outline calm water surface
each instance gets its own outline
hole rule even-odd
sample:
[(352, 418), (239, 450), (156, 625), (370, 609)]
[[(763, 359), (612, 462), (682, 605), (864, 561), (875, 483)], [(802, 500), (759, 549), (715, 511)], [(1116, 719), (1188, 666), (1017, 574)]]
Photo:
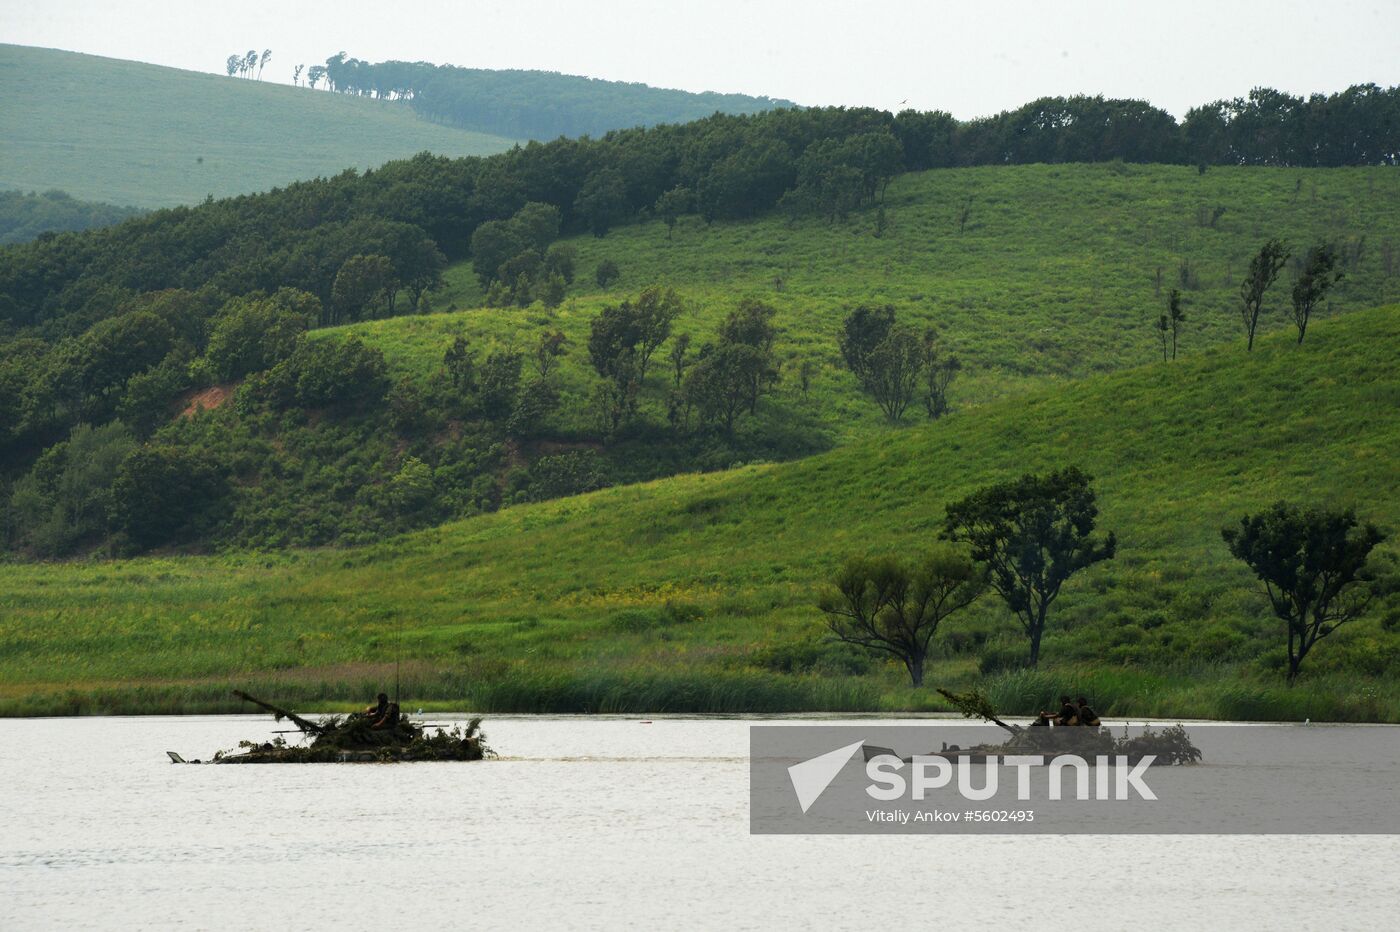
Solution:
[(486, 731), (503, 758), (495, 762), (357, 766), (181, 767), (168, 764), (165, 749), (200, 758), (279, 728), (265, 716), (0, 720), (0, 780), (7, 804), (0, 816), (0, 929), (73, 928), (398, 928), (483, 926), (513, 928), (885, 928), (896, 927), (1084, 929), (1237, 928), (1394, 929), (1400, 902), (1400, 836), (1132, 837), (919, 836), (757, 837), (748, 835), (748, 722), (741, 719), (493, 717)]

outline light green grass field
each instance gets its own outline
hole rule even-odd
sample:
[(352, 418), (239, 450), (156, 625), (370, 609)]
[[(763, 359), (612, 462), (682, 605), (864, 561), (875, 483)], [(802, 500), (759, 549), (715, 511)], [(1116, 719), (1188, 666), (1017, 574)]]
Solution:
[[(510, 140), (434, 124), (393, 103), (292, 87), (266, 72), (264, 81), (247, 80), (55, 50), (0, 44), (0, 84), (6, 99), (0, 110), (0, 187), (41, 191), (57, 187), (79, 198), (140, 207), (163, 207), (196, 203), (206, 198), (250, 193), (355, 167), (364, 169), (426, 150), (449, 156), (490, 154), (510, 147)], [(283, 75), (289, 66), (282, 62), (274, 74)]]
[[(953, 388), (954, 405), (974, 405), (1161, 358), (1154, 323), (1187, 263), (1195, 286), (1184, 290), (1188, 320), (1180, 342), (1182, 356), (1242, 340), (1237, 287), (1251, 257), (1267, 237), (1281, 236), (1300, 252), (1321, 239), (1361, 250), (1322, 315), (1400, 301), (1400, 174), (1388, 168), (1309, 169), (1213, 168), (1203, 176), (1187, 167), (1101, 164), (939, 170), (901, 176), (887, 190), (885, 233), (873, 236), (876, 213), (868, 210), (842, 225), (771, 218), (707, 226), (695, 217), (683, 218), (670, 241), (660, 221), (570, 240), (579, 252), (578, 279), (561, 309), (479, 309), (482, 296), (469, 262), (452, 266), (428, 316), (368, 322), (352, 328), (382, 349), (395, 369), (426, 378), (458, 333), (480, 345), (512, 345), (528, 351), (543, 329), (563, 329), (574, 345), (560, 370), (566, 405), (557, 427), (566, 436), (591, 424), (586, 402), (594, 378), (585, 354), (588, 324), (601, 308), (654, 283), (677, 288), (689, 307), (673, 330), (691, 333), (698, 348), (742, 297), (757, 297), (775, 305), (787, 378), (747, 432), (759, 438), (801, 433), (811, 442), (767, 445), (821, 448), (887, 429), (875, 404), (860, 396), (854, 378), (841, 367), (836, 335), (848, 306), (891, 303), (904, 321), (935, 326), (966, 366)], [(1260, 332), (1287, 330), (1288, 270), (1270, 294)], [(664, 424), (667, 377), (658, 358), (643, 404), (649, 419)], [(623, 278), (604, 294), (594, 285), (593, 272), (604, 257), (618, 262)], [(808, 396), (800, 396), (794, 372), (804, 357), (820, 363)], [(971, 221), (960, 234), (954, 215), (967, 197), (973, 197)], [(1200, 225), (1198, 210), (1228, 208), (1214, 227)]]
[(1105, 714), (1400, 721), (1396, 633), (1367, 618), (1320, 645), (1294, 690), (1282, 687), (1280, 631), (1248, 573), (1227, 555), (1219, 527), (1279, 498), (1350, 506), (1393, 530), (1400, 525), (1400, 366), (1400, 307), (1389, 306), (1320, 321), (1300, 347), (1287, 332), (1272, 333), (1250, 354), (1231, 344), (1061, 385), (1040, 386), (906, 430), (885, 430), (798, 462), (675, 478), (503, 511), (358, 550), (0, 568), (0, 711), (183, 711), (231, 708), (230, 687), (262, 690), (299, 704), (344, 705), (391, 681), (401, 653), (404, 701), (496, 711), (741, 711), (937, 708), (932, 691), (911, 689), (893, 666), (872, 665), (823, 644), (815, 593), (842, 558), (852, 554), (917, 551), (933, 542), (945, 503), (989, 481), (1075, 463), (1097, 476), (1103, 527), (1119, 533), (1119, 557), (1072, 580), (1057, 607), (1039, 671), (979, 674), (978, 657), (1022, 650), (1014, 625), (993, 597), (948, 625), (928, 677), (930, 685), (958, 687), (979, 681), (1006, 712), (1029, 712), (1060, 690), (1085, 692)]

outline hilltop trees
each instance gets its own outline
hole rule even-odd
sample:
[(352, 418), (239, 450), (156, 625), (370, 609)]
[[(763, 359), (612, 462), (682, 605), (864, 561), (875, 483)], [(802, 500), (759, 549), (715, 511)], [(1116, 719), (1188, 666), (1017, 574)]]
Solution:
[(1360, 524), (1353, 510), (1304, 509), (1279, 501), (1263, 513), (1244, 516), (1237, 526), (1224, 528), (1221, 533), (1232, 555), (1246, 563), (1262, 583), (1274, 615), (1285, 624), (1287, 636), (1287, 681), (1292, 686), (1302, 664), (1317, 642), (1364, 614), (1375, 598), (1396, 590), (1397, 580), (1380, 578), (1368, 565), (1369, 554), (1386, 538), (1374, 524)]
[(586, 224), (588, 229), (597, 237), (604, 237), (611, 227), (624, 221), (630, 213), (624, 177), (617, 169), (605, 168), (590, 175), (581, 188), (573, 203), (573, 210)]
[(841, 642), (892, 655), (904, 665), (914, 687), (921, 686), (931, 641), (945, 619), (971, 604), (986, 590), (979, 570), (964, 553), (943, 547), (912, 561), (902, 561), (894, 557), (852, 558), (844, 564), (818, 603), (831, 633)]
[(1111, 532), (1103, 539), (1093, 537), (1098, 511), (1090, 477), (1075, 466), (1042, 475), (1027, 474), (1016, 480), (991, 485), (947, 507), (942, 534), (946, 539), (969, 544), (971, 557), (982, 566), (986, 581), (1004, 599), (1030, 640), (1028, 665), (1036, 666), (1051, 607), (1065, 582), (1078, 571), (1116, 556), (1116, 536)]
[(367, 313), (372, 317), (376, 309), (382, 308), (387, 315), (392, 313), (394, 296), (398, 287), (398, 281), (389, 258), (381, 255), (355, 255), (346, 260), (335, 277), (329, 307), (330, 316), (326, 323), (336, 325), (363, 319)]
[(1247, 350), (1251, 352), (1265, 295), (1289, 257), (1289, 250), (1278, 238), (1267, 241), (1251, 260), (1247, 274), (1241, 285), (1241, 316), (1247, 335)]
[(272, 298), (247, 296), (233, 299), (223, 306), (213, 323), (205, 355), (216, 379), (230, 380), (270, 368), (293, 353), (298, 337), (315, 323), (320, 312), (320, 302), (313, 296), (285, 288)]
[(690, 211), (694, 201), (693, 193), (687, 188), (683, 186), (677, 186), (660, 195), (654, 205), (654, 213), (663, 220), (667, 227), (667, 240), (672, 239), (674, 229), (680, 216)]
[(1332, 287), (1343, 277), (1343, 273), (1337, 266), (1339, 258), (1337, 249), (1333, 244), (1325, 243), (1309, 248), (1303, 263), (1301, 273), (1293, 285), (1291, 295), (1293, 319), (1298, 332), (1298, 344), (1302, 343), (1313, 312)]

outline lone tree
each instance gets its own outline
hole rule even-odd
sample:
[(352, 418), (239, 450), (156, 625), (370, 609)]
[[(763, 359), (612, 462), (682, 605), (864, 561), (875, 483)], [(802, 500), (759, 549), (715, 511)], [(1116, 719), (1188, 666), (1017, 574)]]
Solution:
[(1276, 237), (1265, 243), (1258, 254), (1251, 259), (1247, 275), (1241, 285), (1241, 312), (1248, 339), (1247, 350), (1251, 351), (1265, 294), (1274, 282), (1289, 256), (1289, 249)]
[(1246, 563), (1262, 582), (1275, 615), (1287, 625), (1288, 684), (1293, 685), (1303, 660), (1320, 640), (1363, 614), (1375, 598), (1395, 589), (1395, 579), (1382, 579), (1367, 567), (1369, 554), (1386, 537), (1371, 523), (1360, 526), (1353, 510), (1301, 509), (1281, 501), (1262, 513), (1243, 517), (1238, 526), (1222, 528), (1222, 536), (1232, 554)]
[(905, 562), (893, 557), (848, 559), (819, 603), (829, 629), (839, 641), (896, 656), (904, 665), (915, 688), (922, 684), (930, 643), (944, 619), (975, 601), (986, 588), (981, 573), (966, 553), (942, 547), (915, 561)]
[(1343, 277), (1343, 273), (1337, 268), (1339, 257), (1336, 247), (1331, 244), (1322, 244), (1310, 248), (1305, 258), (1302, 272), (1293, 285), (1291, 294), (1293, 318), (1298, 331), (1298, 343), (1303, 342), (1311, 314), (1333, 285)]
[(924, 386), (923, 399), (928, 417), (935, 420), (949, 411), (948, 390), (953, 380), (961, 369), (961, 361), (954, 355), (942, 355), (935, 331), (927, 330), (924, 335), (923, 346), (923, 362)]
[(1167, 312), (1164, 316), (1170, 335), (1171, 359), (1175, 360), (1177, 356), (1180, 329), (1186, 320), (1183, 308), (1182, 296), (1179, 289), (1173, 287), (1169, 296)]
[(680, 216), (692, 210), (694, 199), (692, 191), (684, 186), (678, 186), (661, 194), (655, 203), (654, 210), (655, 214), (663, 220), (668, 230), (667, 240), (672, 239), (674, 229)]
[(972, 558), (982, 564), (987, 582), (1002, 596), (1030, 639), (1029, 666), (1036, 666), (1050, 608), (1066, 580), (1079, 570), (1115, 556), (1117, 539), (1111, 531), (1103, 540), (1093, 537), (1098, 512), (1090, 477), (1075, 466), (1042, 476), (1028, 474), (1016, 480), (989, 486), (948, 507), (943, 532), (945, 538), (970, 544)]

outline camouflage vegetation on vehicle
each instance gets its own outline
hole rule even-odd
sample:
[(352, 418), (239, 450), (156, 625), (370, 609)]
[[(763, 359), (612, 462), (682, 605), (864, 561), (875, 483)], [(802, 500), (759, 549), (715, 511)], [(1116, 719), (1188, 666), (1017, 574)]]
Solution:
[(977, 690), (959, 694), (940, 689), (939, 693), (967, 718), (980, 718), (1010, 732), (1011, 739), (999, 745), (981, 745), (970, 748), (946, 748), (942, 753), (958, 756), (971, 756), (1040, 753), (1072, 753), (1091, 759), (1101, 756), (1125, 756), (1131, 764), (1152, 756), (1154, 764), (1178, 765), (1198, 763), (1203, 756), (1191, 741), (1184, 727), (1179, 724), (1155, 731), (1146, 726), (1140, 734), (1130, 736), (1125, 729), (1122, 735), (1115, 737), (1107, 728), (1075, 726), (1053, 727), (1026, 727), (1002, 722), (986, 695)]
[(238, 696), (271, 712), (278, 721), (289, 720), (310, 740), (307, 744), (291, 745), (280, 735), (268, 742), (240, 741), (239, 751), (219, 752), (212, 761), (216, 763), (314, 763), (347, 762), (475, 761), (496, 755), (486, 743), (479, 716), (449, 729), (441, 727), (431, 731), (402, 715), (392, 727), (374, 728), (372, 716), (359, 712), (312, 721), (238, 691)]

